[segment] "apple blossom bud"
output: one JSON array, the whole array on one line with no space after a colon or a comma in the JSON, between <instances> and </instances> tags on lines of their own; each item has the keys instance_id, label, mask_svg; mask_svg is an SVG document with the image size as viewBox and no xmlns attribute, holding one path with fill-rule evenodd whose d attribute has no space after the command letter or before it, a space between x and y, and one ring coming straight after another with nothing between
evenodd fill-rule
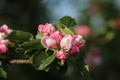
<instances>
[{"instance_id":1,"label":"apple blossom bud","mask_svg":"<svg viewBox=\"0 0 120 80\"><path fill-rule=\"evenodd\" d=\"M91 34L91 30L88 26L84 25L79 25L81 26L76 26L74 29L75 34L85 36L89 36Z\"/></svg>"},{"instance_id":2,"label":"apple blossom bud","mask_svg":"<svg viewBox=\"0 0 120 80\"><path fill-rule=\"evenodd\" d=\"M7 52L7 48L5 44L0 44L0 53L5 54Z\"/></svg>"},{"instance_id":3,"label":"apple blossom bud","mask_svg":"<svg viewBox=\"0 0 120 80\"><path fill-rule=\"evenodd\" d=\"M12 32L12 30L8 28L9 27L5 24L0 27L0 32L5 33L5 35L7 35Z\"/></svg>"},{"instance_id":4,"label":"apple blossom bud","mask_svg":"<svg viewBox=\"0 0 120 80\"><path fill-rule=\"evenodd\" d=\"M55 30L53 25L51 24L46 23L45 26L44 31L50 34L52 34Z\"/></svg>"},{"instance_id":5,"label":"apple blossom bud","mask_svg":"<svg viewBox=\"0 0 120 80\"><path fill-rule=\"evenodd\" d=\"M46 23L45 25L41 24L38 26L38 32L42 32L44 36L52 34L55 30L53 25L51 24Z\"/></svg>"},{"instance_id":6,"label":"apple blossom bud","mask_svg":"<svg viewBox=\"0 0 120 80\"><path fill-rule=\"evenodd\" d=\"M43 36L42 40L41 38L41 43L44 48L55 48L56 46L56 41L50 37L48 36Z\"/></svg>"},{"instance_id":7,"label":"apple blossom bud","mask_svg":"<svg viewBox=\"0 0 120 80\"><path fill-rule=\"evenodd\" d=\"M59 44L62 38L62 33L60 31L56 31L49 36L51 37L55 40L57 44Z\"/></svg>"},{"instance_id":8,"label":"apple blossom bud","mask_svg":"<svg viewBox=\"0 0 120 80\"><path fill-rule=\"evenodd\" d=\"M9 41L10 40L6 40L0 39L0 44L3 44L8 45Z\"/></svg>"},{"instance_id":9,"label":"apple blossom bud","mask_svg":"<svg viewBox=\"0 0 120 80\"><path fill-rule=\"evenodd\" d=\"M57 59L63 60L67 59L67 53L66 53L63 51L57 51L55 56L56 56Z\"/></svg>"},{"instance_id":10,"label":"apple blossom bud","mask_svg":"<svg viewBox=\"0 0 120 80\"><path fill-rule=\"evenodd\" d=\"M69 54L73 55L76 55L79 51L79 47L72 47L71 49L71 53Z\"/></svg>"},{"instance_id":11,"label":"apple blossom bud","mask_svg":"<svg viewBox=\"0 0 120 80\"><path fill-rule=\"evenodd\" d=\"M83 36L77 35L73 35L72 38L72 46L80 47L84 46L85 42L82 37Z\"/></svg>"},{"instance_id":12,"label":"apple blossom bud","mask_svg":"<svg viewBox=\"0 0 120 80\"><path fill-rule=\"evenodd\" d=\"M61 48L67 50L65 51L69 51L72 45L72 39L71 35L65 35L60 42L60 46Z\"/></svg>"},{"instance_id":13,"label":"apple blossom bud","mask_svg":"<svg viewBox=\"0 0 120 80\"><path fill-rule=\"evenodd\" d=\"M45 26L42 24L41 23L38 27L38 32L43 32Z\"/></svg>"},{"instance_id":14,"label":"apple blossom bud","mask_svg":"<svg viewBox=\"0 0 120 80\"><path fill-rule=\"evenodd\" d=\"M5 33L0 32L0 39L4 39L6 37Z\"/></svg>"}]
</instances>

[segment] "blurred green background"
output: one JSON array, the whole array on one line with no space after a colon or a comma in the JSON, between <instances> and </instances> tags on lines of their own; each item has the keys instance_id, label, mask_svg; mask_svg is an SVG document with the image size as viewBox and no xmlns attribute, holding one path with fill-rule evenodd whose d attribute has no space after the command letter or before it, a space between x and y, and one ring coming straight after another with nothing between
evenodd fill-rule
<instances>
[{"instance_id":1,"label":"blurred green background","mask_svg":"<svg viewBox=\"0 0 120 80\"><path fill-rule=\"evenodd\" d=\"M84 54L84 58L86 65L87 63L90 68L90 73L93 79L94 80L120 80L120 34L120 4L120 0L0 0L0 26L4 25L2 24L6 24L12 29L17 29L30 32L34 34L34 36L37 32L37 28L39 24L50 23L55 24L56 21L60 18L67 15L73 17L76 21L79 27L84 25L88 27L91 31L89 35L85 35L86 44L84 50L83 48L81 52ZM75 66L69 65L67 71L63 74L59 72L53 71L47 72L47 73L43 71L35 71L35 69L31 66L33 65L16 65L4 64L6 65L5 69L8 73L8 78L5 80L81 80L79 74L76 69L75 69L77 65ZM74 26L72 29L74 30Z\"/></svg>"}]
</instances>

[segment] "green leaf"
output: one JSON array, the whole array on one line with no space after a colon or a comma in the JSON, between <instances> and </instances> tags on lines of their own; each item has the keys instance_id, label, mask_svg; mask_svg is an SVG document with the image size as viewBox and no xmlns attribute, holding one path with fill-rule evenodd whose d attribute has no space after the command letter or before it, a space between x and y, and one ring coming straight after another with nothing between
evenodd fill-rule
<instances>
[{"instance_id":1,"label":"green leaf","mask_svg":"<svg viewBox=\"0 0 120 80\"><path fill-rule=\"evenodd\" d=\"M7 78L7 73L3 70L4 69L0 67L0 77L5 78Z\"/></svg>"},{"instance_id":2,"label":"green leaf","mask_svg":"<svg viewBox=\"0 0 120 80\"><path fill-rule=\"evenodd\" d=\"M45 53L41 51L42 52L38 51L33 57L33 66L38 70L44 70L48 71L49 69L49 67L48 67L55 59L55 54L54 53L51 55L49 56L45 54L47 53Z\"/></svg>"},{"instance_id":3,"label":"green leaf","mask_svg":"<svg viewBox=\"0 0 120 80\"><path fill-rule=\"evenodd\" d=\"M65 34L69 34L73 35L74 34L69 28L68 29L66 25L65 27L65 25L60 23L59 21L57 24L57 28L61 31L63 35Z\"/></svg>"},{"instance_id":4,"label":"green leaf","mask_svg":"<svg viewBox=\"0 0 120 80\"><path fill-rule=\"evenodd\" d=\"M46 67L52 63L55 59L55 54L52 54L52 55L47 58L48 59L43 60L41 64L39 65L38 70L42 70L46 69Z\"/></svg>"},{"instance_id":5,"label":"green leaf","mask_svg":"<svg viewBox=\"0 0 120 80\"><path fill-rule=\"evenodd\" d=\"M36 36L36 39L41 39L43 36L39 31Z\"/></svg>"},{"instance_id":6,"label":"green leaf","mask_svg":"<svg viewBox=\"0 0 120 80\"><path fill-rule=\"evenodd\" d=\"M33 65L35 68L36 69L38 69L39 65L43 62L42 61L48 57L42 50L40 51L40 50L36 52L36 54L35 52L32 59Z\"/></svg>"},{"instance_id":7,"label":"green leaf","mask_svg":"<svg viewBox=\"0 0 120 80\"><path fill-rule=\"evenodd\" d=\"M23 42L26 41L32 40L34 38L32 34L28 32L21 31L17 30L15 30L9 34L6 38L6 39L13 40L14 42L14 40Z\"/></svg>"},{"instance_id":8,"label":"green leaf","mask_svg":"<svg viewBox=\"0 0 120 80\"><path fill-rule=\"evenodd\" d=\"M40 40L34 40L36 39L29 41L22 43L24 44L19 45L19 48L23 49L25 54L33 50L35 50L43 48L40 42Z\"/></svg>"},{"instance_id":9,"label":"green leaf","mask_svg":"<svg viewBox=\"0 0 120 80\"><path fill-rule=\"evenodd\" d=\"M19 48L22 48L26 50L35 49L41 49L42 47L41 42L40 44L40 40L34 40L36 39L29 41L25 42L19 46L21 47Z\"/></svg>"},{"instance_id":10,"label":"green leaf","mask_svg":"<svg viewBox=\"0 0 120 80\"><path fill-rule=\"evenodd\" d=\"M69 16L66 16L62 18L57 22L61 22L59 23L63 24L68 27L74 27L72 26L76 25L76 23L75 19Z\"/></svg>"},{"instance_id":11,"label":"green leaf","mask_svg":"<svg viewBox=\"0 0 120 80\"><path fill-rule=\"evenodd\" d=\"M17 53L24 53L24 49L22 48L16 48L15 51Z\"/></svg>"}]
</instances>

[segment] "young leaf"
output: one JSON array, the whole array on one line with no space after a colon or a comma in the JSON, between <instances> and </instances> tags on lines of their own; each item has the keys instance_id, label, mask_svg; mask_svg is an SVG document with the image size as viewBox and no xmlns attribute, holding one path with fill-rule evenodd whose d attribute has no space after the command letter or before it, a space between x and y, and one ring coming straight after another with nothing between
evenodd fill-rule
<instances>
[{"instance_id":1,"label":"young leaf","mask_svg":"<svg viewBox=\"0 0 120 80\"><path fill-rule=\"evenodd\" d=\"M57 23L57 27L62 33L63 34L69 34L73 35L74 34L69 28L68 29L66 25L65 27L65 25L60 23L60 22Z\"/></svg>"},{"instance_id":2,"label":"young leaf","mask_svg":"<svg viewBox=\"0 0 120 80\"><path fill-rule=\"evenodd\" d=\"M68 27L74 27L72 26L76 25L76 23L75 19L69 16L66 16L62 18L58 21L62 24L63 24Z\"/></svg>"},{"instance_id":3,"label":"young leaf","mask_svg":"<svg viewBox=\"0 0 120 80\"><path fill-rule=\"evenodd\" d=\"M28 32L21 31L17 30L15 30L9 34L6 38L6 39L13 40L14 42L14 40L23 42L26 41L32 40L34 38L32 34Z\"/></svg>"},{"instance_id":4,"label":"young leaf","mask_svg":"<svg viewBox=\"0 0 120 80\"><path fill-rule=\"evenodd\" d=\"M33 59L33 66L38 70L46 70L50 68L48 67L55 59L55 54L54 53L51 55L49 56L45 54L47 53L45 53L41 51L42 52L38 51L37 51L33 57L32 61Z\"/></svg>"},{"instance_id":5,"label":"young leaf","mask_svg":"<svg viewBox=\"0 0 120 80\"><path fill-rule=\"evenodd\" d=\"M44 52L39 50L38 52L37 50L36 54L35 52L32 58L33 66L36 68L34 69L38 69L39 65L43 62L42 61L48 57Z\"/></svg>"},{"instance_id":6,"label":"young leaf","mask_svg":"<svg viewBox=\"0 0 120 80\"><path fill-rule=\"evenodd\" d=\"M7 73L3 70L4 69L0 67L0 77L5 78L7 78Z\"/></svg>"},{"instance_id":7,"label":"young leaf","mask_svg":"<svg viewBox=\"0 0 120 80\"><path fill-rule=\"evenodd\" d=\"M55 58L55 54L53 54L47 58L45 60L44 59L40 65L39 64L38 70L42 70L46 69L47 66L51 64L54 60Z\"/></svg>"},{"instance_id":8,"label":"young leaf","mask_svg":"<svg viewBox=\"0 0 120 80\"><path fill-rule=\"evenodd\" d=\"M36 39L40 39L44 36L42 34L38 32L36 36Z\"/></svg>"}]
</instances>

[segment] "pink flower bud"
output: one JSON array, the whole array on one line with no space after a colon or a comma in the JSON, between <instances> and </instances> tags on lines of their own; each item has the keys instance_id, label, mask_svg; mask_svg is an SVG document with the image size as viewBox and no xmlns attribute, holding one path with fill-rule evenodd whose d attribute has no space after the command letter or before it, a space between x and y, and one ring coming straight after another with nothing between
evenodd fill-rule
<instances>
[{"instance_id":1,"label":"pink flower bud","mask_svg":"<svg viewBox=\"0 0 120 80\"><path fill-rule=\"evenodd\" d=\"M91 30L88 26L84 25L80 25L82 26L76 26L74 29L75 34L85 36L89 36L91 34Z\"/></svg>"},{"instance_id":2,"label":"pink flower bud","mask_svg":"<svg viewBox=\"0 0 120 80\"><path fill-rule=\"evenodd\" d=\"M1 33L0 31L0 39L4 39L6 37L5 33Z\"/></svg>"},{"instance_id":3,"label":"pink flower bud","mask_svg":"<svg viewBox=\"0 0 120 80\"><path fill-rule=\"evenodd\" d=\"M65 51L69 51L72 45L72 39L71 35L65 35L60 42L60 46L61 48L67 50Z\"/></svg>"},{"instance_id":4,"label":"pink flower bud","mask_svg":"<svg viewBox=\"0 0 120 80\"><path fill-rule=\"evenodd\" d=\"M38 27L38 32L43 32L45 26L42 24L41 23Z\"/></svg>"},{"instance_id":5,"label":"pink flower bud","mask_svg":"<svg viewBox=\"0 0 120 80\"><path fill-rule=\"evenodd\" d=\"M45 27L44 31L50 33L48 34L52 34L55 30L54 31L54 26L51 24L46 23L45 26Z\"/></svg>"},{"instance_id":6,"label":"pink flower bud","mask_svg":"<svg viewBox=\"0 0 120 80\"><path fill-rule=\"evenodd\" d=\"M0 44L3 44L8 45L9 41L10 40L6 40L0 39Z\"/></svg>"},{"instance_id":7,"label":"pink flower bud","mask_svg":"<svg viewBox=\"0 0 120 80\"><path fill-rule=\"evenodd\" d=\"M12 32L12 30L8 28L8 27L5 23L4 25L0 27L0 32L7 34L6 35Z\"/></svg>"},{"instance_id":8,"label":"pink flower bud","mask_svg":"<svg viewBox=\"0 0 120 80\"><path fill-rule=\"evenodd\" d=\"M79 51L79 47L72 47L71 49L71 53L69 54L76 55Z\"/></svg>"},{"instance_id":9,"label":"pink flower bud","mask_svg":"<svg viewBox=\"0 0 120 80\"><path fill-rule=\"evenodd\" d=\"M57 51L55 56L56 56L57 59L63 60L67 59L67 53L66 53L63 51Z\"/></svg>"},{"instance_id":10,"label":"pink flower bud","mask_svg":"<svg viewBox=\"0 0 120 80\"><path fill-rule=\"evenodd\" d=\"M62 33L60 31L56 31L49 36L52 37L56 42L57 43L59 44L62 38Z\"/></svg>"},{"instance_id":11,"label":"pink flower bud","mask_svg":"<svg viewBox=\"0 0 120 80\"><path fill-rule=\"evenodd\" d=\"M55 48L56 46L56 41L50 37L49 36L45 36L41 39L41 43L44 48Z\"/></svg>"},{"instance_id":12,"label":"pink flower bud","mask_svg":"<svg viewBox=\"0 0 120 80\"><path fill-rule=\"evenodd\" d=\"M0 44L0 53L6 54L5 53L7 52L7 48L5 44Z\"/></svg>"},{"instance_id":13,"label":"pink flower bud","mask_svg":"<svg viewBox=\"0 0 120 80\"><path fill-rule=\"evenodd\" d=\"M38 28L38 32L42 32L44 36L52 34L55 30L53 25L51 24L46 23L45 25L41 24L40 24Z\"/></svg>"},{"instance_id":14,"label":"pink flower bud","mask_svg":"<svg viewBox=\"0 0 120 80\"><path fill-rule=\"evenodd\" d=\"M81 47L84 46L85 42L82 37L83 36L77 35L73 35L72 38L72 45L77 47Z\"/></svg>"}]
</instances>

